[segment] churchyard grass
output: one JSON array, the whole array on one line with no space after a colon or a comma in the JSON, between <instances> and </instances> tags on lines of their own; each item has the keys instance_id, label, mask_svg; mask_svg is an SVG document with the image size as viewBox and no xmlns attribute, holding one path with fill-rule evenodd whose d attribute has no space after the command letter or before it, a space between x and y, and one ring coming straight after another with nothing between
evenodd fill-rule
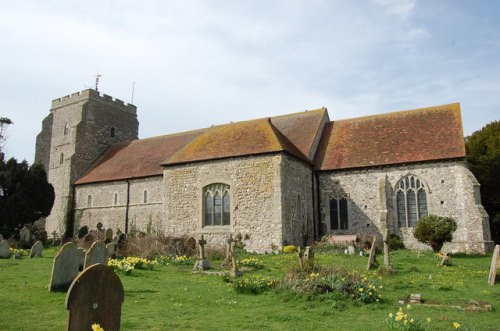
<instances>
[{"instance_id":1,"label":"churchyard grass","mask_svg":"<svg viewBox=\"0 0 500 331\"><path fill-rule=\"evenodd\" d=\"M418 253L406 250L391 252L394 274L386 275L375 271L365 272L367 257L315 253L316 265L338 267L363 273L375 280L383 297L380 303L363 304L333 296L323 296L313 299L286 292L271 290L257 295L237 293L230 284L223 281L221 276L191 272L192 265L177 264L157 265L151 270L134 270L129 276L119 272L125 291L125 301L122 307L122 330L344 330L387 330L385 321L389 313L395 314L399 308L398 300L405 300L403 307L405 311L408 297L413 293L421 293L424 303L411 305L410 316L426 324L427 317L431 319L430 330L454 330L453 322L460 323L463 331L465 326L473 326L475 330L500 330L500 284L489 286L487 280L491 256L451 256L451 265L439 268L437 259L433 252ZM26 256L19 260L0 259L0 330L64 330L67 324L68 312L65 308L65 293L47 291L55 249L45 249L42 258L31 259ZM247 270L244 276L259 276L281 280L292 266L299 265L296 254L264 255L239 255L238 259L257 258L262 268ZM483 310L485 304L492 305L493 311ZM218 267L222 261L212 261L212 266ZM377 260L383 260L380 254Z\"/></svg>"}]
</instances>

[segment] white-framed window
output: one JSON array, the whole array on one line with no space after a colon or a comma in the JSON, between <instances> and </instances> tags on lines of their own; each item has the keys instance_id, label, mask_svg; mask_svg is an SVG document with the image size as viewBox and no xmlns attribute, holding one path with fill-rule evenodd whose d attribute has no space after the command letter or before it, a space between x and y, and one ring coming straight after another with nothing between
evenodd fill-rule
<instances>
[{"instance_id":1,"label":"white-framed window","mask_svg":"<svg viewBox=\"0 0 500 331\"><path fill-rule=\"evenodd\" d=\"M231 204L230 189L229 185L221 183L214 183L203 188L203 226L229 226L231 223Z\"/></svg>"},{"instance_id":2,"label":"white-framed window","mask_svg":"<svg viewBox=\"0 0 500 331\"><path fill-rule=\"evenodd\" d=\"M337 230L348 230L349 226L348 213L348 202L346 197L332 197L329 202L330 216L330 230L334 231Z\"/></svg>"},{"instance_id":3,"label":"white-framed window","mask_svg":"<svg viewBox=\"0 0 500 331\"><path fill-rule=\"evenodd\" d=\"M417 177L413 175L408 175L399 180L395 187L397 212L398 223L399 227L415 227L419 219L428 215L427 202L427 194L426 189L422 181Z\"/></svg>"},{"instance_id":4,"label":"white-framed window","mask_svg":"<svg viewBox=\"0 0 500 331\"><path fill-rule=\"evenodd\" d=\"M144 190L143 193L143 203L148 203L148 190Z\"/></svg>"},{"instance_id":5,"label":"white-framed window","mask_svg":"<svg viewBox=\"0 0 500 331\"><path fill-rule=\"evenodd\" d=\"M92 207L93 205L93 198L91 194L90 193L87 197L87 207Z\"/></svg>"}]
</instances>

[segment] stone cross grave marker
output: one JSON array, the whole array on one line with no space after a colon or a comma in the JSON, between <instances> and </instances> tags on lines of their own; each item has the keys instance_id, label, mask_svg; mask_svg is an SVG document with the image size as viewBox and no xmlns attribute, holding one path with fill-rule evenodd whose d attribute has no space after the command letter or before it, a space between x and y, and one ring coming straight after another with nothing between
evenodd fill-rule
<instances>
[{"instance_id":1,"label":"stone cross grave marker","mask_svg":"<svg viewBox=\"0 0 500 331\"><path fill-rule=\"evenodd\" d=\"M304 268L304 261L303 256L304 258L304 253L302 251L301 247L298 247L297 251L297 255L299 260L300 269L303 270Z\"/></svg>"},{"instance_id":2,"label":"stone cross grave marker","mask_svg":"<svg viewBox=\"0 0 500 331\"><path fill-rule=\"evenodd\" d=\"M440 266L448 265L449 261L449 257L448 253L445 253L442 258L440 264Z\"/></svg>"},{"instance_id":3,"label":"stone cross grave marker","mask_svg":"<svg viewBox=\"0 0 500 331\"><path fill-rule=\"evenodd\" d=\"M237 277L241 275L242 273L239 269L238 267L237 260L235 252L231 251L231 257L230 255L232 267L231 274L233 277Z\"/></svg>"},{"instance_id":4,"label":"stone cross grave marker","mask_svg":"<svg viewBox=\"0 0 500 331\"><path fill-rule=\"evenodd\" d=\"M94 242L90 248L86 253L85 260L84 269L87 268L92 265L97 263L102 264L107 266L108 262L108 259L106 247L105 242L101 240L97 240L99 241Z\"/></svg>"},{"instance_id":5,"label":"stone cross grave marker","mask_svg":"<svg viewBox=\"0 0 500 331\"><path fill-rule=\"evenodd\" d=\"M204 246L205 246L207 242L204 238L204 235L201 235L201 239L198 242L200 249L199 256L199 260L195 262L194 269L205 270L209 269L210 267L210 262L206 259L205 254L205 250Z\"/></svg>"},{"instance_id":6,"label":"stone cross grave marker","mask_svg":"<svg viewBox=\"0 0 500 331\"><path fill-rule=\"evenodd\" d=\"M119 278L111 268L101 264L95 264L84 270L72 283L68 291L66 298L66 307L69 311L68 331L86 331L91 330L91 324L99 324L105 331L116 331L120 329L121 307L124 301L124 293L123 286Z\"/></svg>"},{"instance_id":7,"label":"stone cross grave marker","mask_svg":"<svg viewBox=\"0 0 500 331\"><path fill-rule=\"evenodd\" d=\"M0 243L0 258L9 258L10 254L9 244L7 240L1 240Z\"/></svg>"},{"instance_id":8,"label":"stone cross grave marker","mask_svg":"<svg viewBox=\"0 0 500 331\"><path fill-rule=\"evenodd\" d=\"M37 257L41 257L42 255L43 248L43 244L41 241L37 241L32 247L30 253L30 258Z\"/></svg>"},{"instance_id":9,"label":"stone cross grave marker","mask_svg":"<svg viewBox=\"0 0 500 331\"><path fill-rule=\"evenodd\" d=\"M233 248L234 239L233 238L231 233L230 236L226 241L226 261L229 262L230 262L232 258Z\"/></svg>"},{"instance_id":10,"label":"stone cross grave marker","mask_svg":"<svg viewBox=\"0 0 500 331\"><path fill-rule=\"evenodd\" d=\"M500 245L496 245L493 254L490 269L488 283L490 285L495 285L496 281L496 275L497 271L500 267Z\"/></svg>"},{"instance_id":11,"label":"stone cross grave marker","mask_svg":"<svg viewBox=\"0 0 500 331\"><path fill-rule=\"evenodd\" d=\"M54 258L50 282L49 285L49 291L64 291L68 289L72 282L79 272L80 260L76 244L72 242L64 244Z\"/></svg>"},{"instance_id":12,"label":"stone cross grave marker","mask_svg":"<svg viewBox=\"0 0 500 331\"><path fill-rule=\"evenodd\" d=\"M376 241L377 237L375 236L373 236L372 245L370 251L369 257L367 265L367 270L369 270L377 265L376 260L376 256L375 258L376 252Z\"/></svg>"}]
</instances>

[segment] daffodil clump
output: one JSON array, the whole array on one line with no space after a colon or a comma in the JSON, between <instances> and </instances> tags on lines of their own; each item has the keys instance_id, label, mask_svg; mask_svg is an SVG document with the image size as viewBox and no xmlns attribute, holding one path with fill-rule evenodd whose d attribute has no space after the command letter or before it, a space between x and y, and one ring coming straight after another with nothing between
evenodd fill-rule
<instances>
[{"instance_id":1,"label":"daffodil clump","mask_svg":"<svg viewBox=\"0 0 500 331\"><path fill-rule=\"evenodd\" d=\"M263 262L256 258L245 258L241 260L238 260L238 265L242 266L243 267L251 267L256 269L260 269L263 268Z\"/></svg>"},{"instance_id":2,"label":"daffodil clump","mask_svg":"<svg viewBox=\"0 0 500 331\"><path fill-rule=\"evenodd\" d=\"M121 259L110 259L108 262L108 266L112 267L116 271L123 272L127 275L130 275L134 269L148 269L152 270L154 266L159 263L155 260L150 260L143 258L135 257L132 256Z\"/></svg>"},{"instance_id":3,"label":"daffodil clump","mask_svg":"<svg viewBox=\"0 0 500 331\"><path fill-rule=\"evenodd\" d=\"M283 252L286 253L296 253L297 251L297 247L293 245L288 245L283 247Z\"/></svg>"},{"instance_id":4,"label":"daffodil clump","mask_svg":"<svg viewBox=\"0 0 500 331\"><path fill-rule=\"evenodd\" d=\"M233 280L232 285L236 292L240 293L253 294L258 294L266 291L275 287L277 283L277 281L271 278L265 277L248 277L244 278L241 278Z\"/></svg>"},{"instance_id":5,"label":"daffodil clump","mask_svg":"<svg viewBox=\"0 0 500 331\"><path fill-rule=\"evenodd\" d=\"M26 255L26 254L25 250L22 249L10 248L9 249L10 256L17 254L20 254L22 256Z\"/></svg>"},{"instance_id":6,"label":"daffodil clump","mask_svg":"<svg viewBox=\"0 0 500 331\"><path fill-rule=\"evenodd\" d=\"M386 324L390 330L407 331L421 331L430 330L429 326L430 328L431 318L426 318L427 325L424 324L419 320L410 316L409 311L411 309L411 305L407 305L406 312L401 306L395 314L390 313L386 319Z\"/></svg>"},{"instance_id":7,"label":"daffodil clump","mask_svg":"<svg viewBox=\"0 0 500 331\"><path fill-rule=\"evenodd\" d=\"M178 255L176 256L175 256L170 259L170 263L174 264L175 265L192 265L194 264L194 260L190 257L185 255Z\"/></svg>"},{"instance_id":8,"label":"daffodil clump","mask_svg":"<svg viewBox=\"0 0 500 331\"><path fill-rule=\"evenodd\" d=\"M95 323L91 325L92 331L104 331L104 329L99 325L101 324Z\"/></svg>"}]
</instances>

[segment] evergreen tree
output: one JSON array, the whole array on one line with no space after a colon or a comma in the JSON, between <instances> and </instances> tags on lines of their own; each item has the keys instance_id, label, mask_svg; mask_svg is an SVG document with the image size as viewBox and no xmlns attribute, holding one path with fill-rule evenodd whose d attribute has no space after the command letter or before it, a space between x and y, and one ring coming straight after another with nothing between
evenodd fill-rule
<instances>
[{"instance_id":1,"label":"evergreen tree","mask_svg":"<svg viewBox=\"0 0 500 331\"><path fill-rule=\"evenodd\" d=\"M481 184L481 195L482 203L490 217L490 227L493 239L497 244L500 243L500 121L495 121L488 124L480 130L475 132L470 136L466 138L466 151L469 168Z\"/></svg>"},{"instance_id":2,"label":"evergreen tree","mask_svg":"<svg viewBox=\"0 0 500 331\"><path fill-rule=\"evenodd\" d=\"M26 161L18 162L13 158L5 162L2 156L0 156L0 232L5 236L9 236L13 234L15 228L27 224L32 224L41 217L45 217L49 215L53 205L55 196L53 187L48 182L46 173L42 165L36 163L30 167Z\"/></svg>"}]
</instances>

